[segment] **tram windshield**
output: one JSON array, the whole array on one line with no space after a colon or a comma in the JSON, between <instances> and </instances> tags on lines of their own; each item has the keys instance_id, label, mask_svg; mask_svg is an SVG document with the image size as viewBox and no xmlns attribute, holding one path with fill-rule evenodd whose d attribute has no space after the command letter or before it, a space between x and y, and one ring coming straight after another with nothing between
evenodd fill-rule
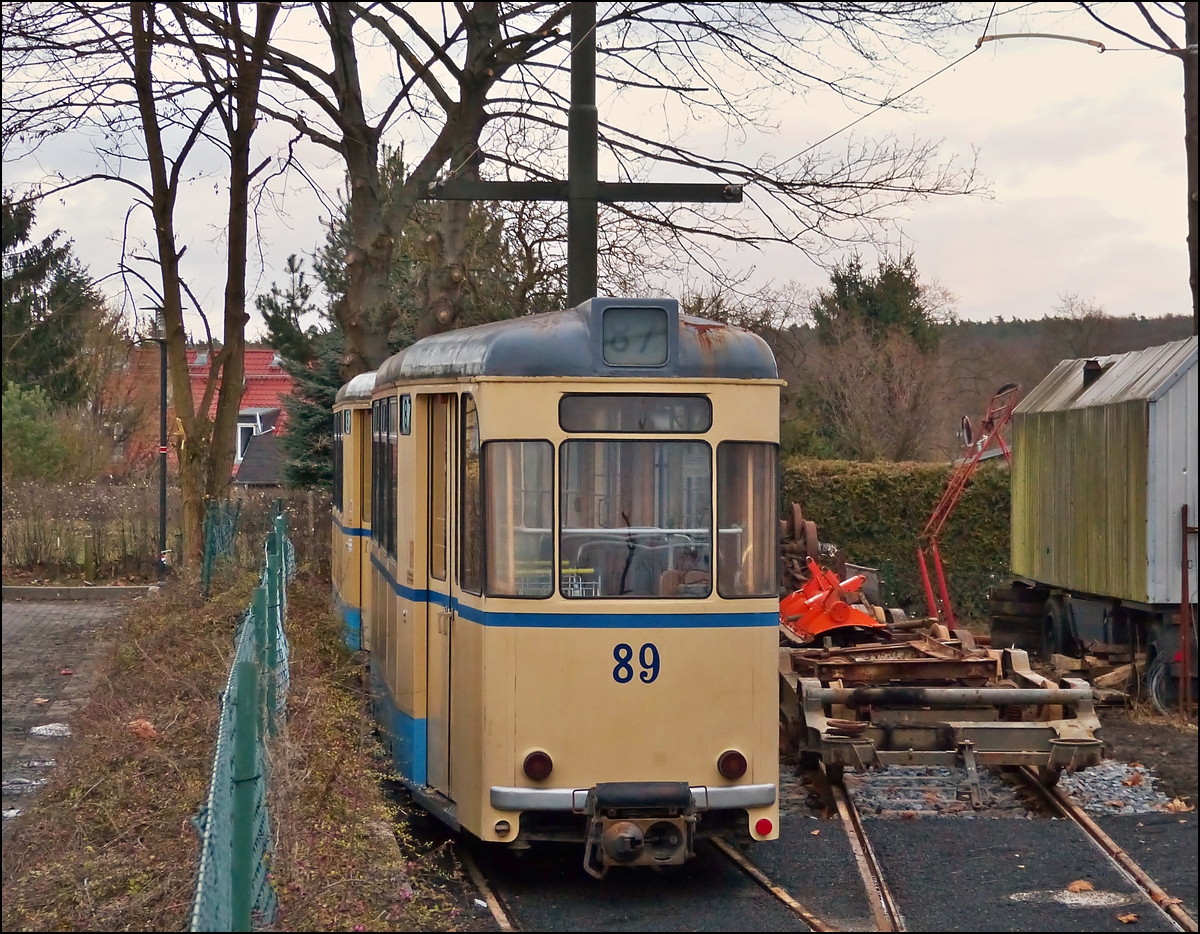
<instances>
[{"instance_id":1,"label":"tram windshield","mask_svg":"<svg viewBox=\"0 0 1200 934\"><path fill-rule=\"evenodd\" d=\"M571 440L562 445L561 484L560 593L574 598L635 597L704 598L712 592L712 468L710 445L703 442L632 440L611 441Z\"/></svg>"}]
</instances>

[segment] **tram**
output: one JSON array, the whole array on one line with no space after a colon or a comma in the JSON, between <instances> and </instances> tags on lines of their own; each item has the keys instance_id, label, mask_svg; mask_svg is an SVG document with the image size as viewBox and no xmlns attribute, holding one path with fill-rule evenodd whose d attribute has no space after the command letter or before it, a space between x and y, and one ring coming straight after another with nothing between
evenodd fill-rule
<instances>
[{"instance_id":1,"label":"tram","mask_svg":"<svg viewBox=\"0 0 1200 934\"><path fill-rule=\"evenodd\" d=\"M369 567L365 545L370 535L371 472L370 461L372 394L376 373L371 372L355 376L337 392L333 412L333 456L334 474L332 516L331 574L334 606L343 623L344 640L351 651L370 648L369 630L363 627L364 603L370 592L365 570Z\"/></svg>"},{"instance_id":2,"label":"tram","mask_svg":"<svg viewBox=\"0 0 1200 934\"><path fill-rule=\"evenodd\" d=\"M760 337L734 327L681 314L675 300L595 298L573 309L492 323L427 337L388 359L372 379L370 473L356 489L370 492L369 538L363 539L362 629L376 713L396 769L417 801L453 828L518 849L546 840L580 842L586 870L599 878L612 866L677 866L693 856L696 839L721 834L762 841L778 836L777 540L779 381L774 357ZM358 437L361 389L350 383L338 398L343 411L352 411L348 438ZM349 540L347 500L336 532Z\"/></svg>"}]
</instances>

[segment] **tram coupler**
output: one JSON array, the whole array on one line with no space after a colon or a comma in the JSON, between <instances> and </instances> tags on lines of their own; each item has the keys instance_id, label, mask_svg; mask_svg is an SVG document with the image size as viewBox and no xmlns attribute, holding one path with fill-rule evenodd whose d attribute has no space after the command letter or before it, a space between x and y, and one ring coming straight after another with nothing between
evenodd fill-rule
<instances>
[{"instance_id":1,"label":"tram coupler","mask_svg":"<svg viewBox=\"0 0 1200 934\"><path fill-rule=\"evenodd\" d=\"M694 801L688 783L662 782L631 782L627 783L602 783L589 790L585 811L588 817L584 862L584 869L595 878L602 878L611 866L662 866L681 865L694 855L696 818Z\"/></svg>"}]
</instances>

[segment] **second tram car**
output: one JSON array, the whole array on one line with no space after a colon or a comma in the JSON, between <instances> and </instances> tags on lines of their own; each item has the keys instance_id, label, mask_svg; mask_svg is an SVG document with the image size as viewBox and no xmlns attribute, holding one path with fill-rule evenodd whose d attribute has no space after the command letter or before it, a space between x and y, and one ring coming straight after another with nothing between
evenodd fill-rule
<instances>
[{"instance_id":1,"label":"second tram car","mask_svg":"<svg viewBox=\"0 0 1200 934\"><path fill-rule=\"evenodd\" d=\"M778 836L777 536L779 381L772 352L759 337L731 326L681 315L674 300L597 298L565 311L487 324L425 338L387 360L374 378L370 416L371 507L362 610L376 711L397 769L417 800L452 827L520 849L539 839L582 842L585 868L598 877L612 866L677 865L692 857L696 838L722 833L760 841ZM350 407L351 383L338 403Z\"/></svg>"},{"instance_id":2,"label":"second tram car","mask_svg":"<svg viewBox=\"0 0 1200 934\"><path fill-rule=\"evenodd\" d=\"M371 372L354 377L338 391L334 407L334 483L331 570L334 605L342 621L345 641L351 652L369 648L369 630L362 625L370 615L365 605L369 592L366 570L369 566L365 545L370 533L371 473L371 396L376 374Z\"/></svg>"}]
</instances>

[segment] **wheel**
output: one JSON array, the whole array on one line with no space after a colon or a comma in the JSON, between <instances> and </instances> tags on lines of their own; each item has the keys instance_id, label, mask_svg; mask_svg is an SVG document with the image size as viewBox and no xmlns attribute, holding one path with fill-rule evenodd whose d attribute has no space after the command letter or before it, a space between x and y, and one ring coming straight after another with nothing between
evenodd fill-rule
<instances>
[{"instance_id":1,"label":"wheel","mask_svg":"<svg viewBox=\"0 0 1200 934\"><path fill-rule=\"evenodd\" d=\"M819 544L817 534L817 527L815 522L810 520L804 520L802 527L803 539L808 556L815 560L819 558Z\"/></svg>"},{"instance_id":2,"label":"wheel","mask_svg":"<svg viewBox=\"0 0 1200 934\"><path fill-rule=\"evenodd\" d=\"M1152 704L1159 713L1169 715L1177 711L1178 705L1178 682L1171 674L1171 663L1166 653L1158 653L1148 669L1145 678L1147 693Z\"/></svg>"},{"instance_id":3,"label":"wheel","mask_svg":"<svg viewBox=\"0 0 1200 934\"><path fill-rule=\"evenodd\" d=\"M1044 652L1048 654L1074 655L1077 649L1076 641L1072 633L1067 610L1061 598L1051 597L1046 603L1042 621Z\"/></svg>"}]
</instances>

